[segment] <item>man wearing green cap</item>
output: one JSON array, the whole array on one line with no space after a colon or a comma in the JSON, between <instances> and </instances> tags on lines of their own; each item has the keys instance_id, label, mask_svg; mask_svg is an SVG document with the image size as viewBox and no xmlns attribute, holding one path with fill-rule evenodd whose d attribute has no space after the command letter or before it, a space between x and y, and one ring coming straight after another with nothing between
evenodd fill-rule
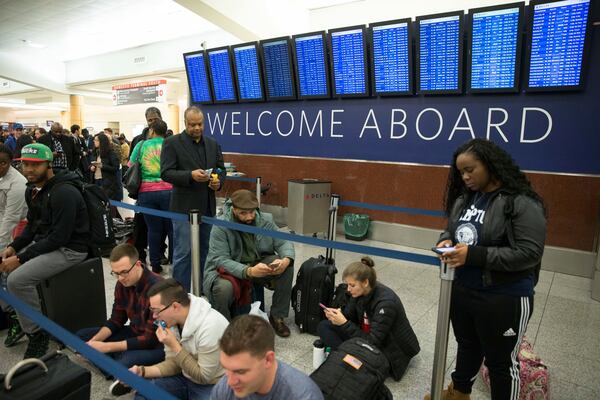
<instances>
[{"instance_id":1,"label":"man wearing green cap","mask_svg":"<svg viewBox=\"0 0 600 400\"><path fill-rule=\"evenodd\" d=\"M28 208L27 218L28 222L24 230L1 254L0 272L8 273L7 285L8 291L37 311L41 311L40 301L36 287L41 282L85 260L88 253L88 243L90 239L89 222L86 205L80 191L73 185L64 183L78 180L78 176L73 172L67 171L54 172L52 168L53 154L49 147L39 143L24 146L19 159L23 165L22 171L30 185L24 194ZM47 352L49 343L49 335L17 310L18 319L23 332L29 337L29 343L25 353L25 358L39 358ZM9 333L23 336L17 329L11 329ZM17 341L8 339L6 345L14 345Z\"/></svg>"}]
</instances>

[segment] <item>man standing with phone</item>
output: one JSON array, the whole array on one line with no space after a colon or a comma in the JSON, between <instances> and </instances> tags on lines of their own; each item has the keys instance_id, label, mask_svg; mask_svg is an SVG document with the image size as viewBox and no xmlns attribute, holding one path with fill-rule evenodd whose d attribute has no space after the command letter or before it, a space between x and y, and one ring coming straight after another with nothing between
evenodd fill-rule
<instances>
[{"instance_id":1,"label":"man standing with phone","mask_svg":"<svg viewBox=\"0 0 600 400\"><path fill-rule=\"evenodd\" d=\"M204 281L204 291L208 296L211 304L229 320L231 316L231 309L236 299L234 293L234 284L244 287L244 281L257 283L274 291L269 320L278 336L289 337L290 331L284 322L284 318L288 317L292 283L294 273L293 262L295 256L293 244L287 241L262 235L256 235L227 228L215 226L211 233L209 253L207 258ZM241 189L234 192L229 200L225 202L223 220L250 225L263 229L278 230L270 214L260 212L256 195L249 190Z\"/></svg>"},{"instance_id":2,"label":"man standing with phone","mask_svg":"<svg viewBox=\"0 0 600 400\"><path fill-rule=\"evenodd\" d=\"M219 190L225 177L225 170L222 152L220 146L214 139L204 136L204 114L197 106L191 106L184 111L185 129L181 134L172 136L164 140L161 156L161 177L163 181L171 183L173 187L170 204L170 211L188 214L191 210L196 209L200 211L201 215L211 217L216 214L216 206L215 191ZM173 255L173 268L172 275L189 293L191 286L191 262L190 227L188 221L173 221L174 250ZM200 271L202 276L207 253L211 228L210 224L201 224L200 229ZM217 179L211 180L209 174L205 170L210 169L222 171Z\"/></svg>"}]
</instances>

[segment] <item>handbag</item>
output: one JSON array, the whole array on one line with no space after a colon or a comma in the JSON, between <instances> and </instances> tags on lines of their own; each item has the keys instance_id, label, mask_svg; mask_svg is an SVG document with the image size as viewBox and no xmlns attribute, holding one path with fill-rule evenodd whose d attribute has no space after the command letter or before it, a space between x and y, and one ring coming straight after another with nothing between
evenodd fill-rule
<instances>
[{"instance_id":1,"label":"handbag","mask_svg":"<svg viewBox=\"0 0 600 400\"><path fill-rule=\"evenodd\" d=\"M128 196L133 199L137 199L142 180L142 174L140 160L144 141L139 142L140 148L135 161L132 164L126 172L123 178L124 186L128 192Z\"/></svg>"},{"instance_id":2,"label":"handbag","mask_svg":"<svg viewBox=\"0 0 600 400\"><path fill-rule=\"evenodd\" d=\"M20 361L7 373L5 377L1 378L0 398L4 400L36 400L40 399L49 400L89 400L91 391L91 372L71 361L65 354L55 351L39 359L32 358Z\"/></svg>"}]
</instances>

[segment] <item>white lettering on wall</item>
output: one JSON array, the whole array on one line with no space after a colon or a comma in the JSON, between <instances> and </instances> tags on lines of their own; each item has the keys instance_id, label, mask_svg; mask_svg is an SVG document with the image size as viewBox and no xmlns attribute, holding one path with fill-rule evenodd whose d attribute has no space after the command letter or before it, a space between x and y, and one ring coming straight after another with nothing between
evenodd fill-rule
<instances>
[{"instance_id":1,"label":"white lettering on wall","mask_svg":"<svg viewBox=\"0 0 600 400\"><path fill-rule=\"evenodd\" d=\"M343 123L340 121L336 121L335 118L335 114L338 113L342 113L345 111L342 109L332 109L331 112L331 118L330 133L330 137L343 138L343 134L338 134L334 133L334 125L340 125Z\"/></svg>"},{"instance_id":2,"label":"white lettering on wall","mask_svg":"<svg viewBox=\"0 0 600 400\"><path fill-rule=\"evenodd\" d=\"M541 108L535 107L524 107L522 114L522 120L520 138L520 143L535 143L543 141L550 133L552 129L553 121L551 115L545 110ZM525 133L526 117L528 111L535 111L543 113L546 117L548 121L548 126L546 131L544 135L538 138L534 139L525 139Z\"/></svg>"},{"instance_id":3,"label":"white lettering on wall","mask_svg":"<svg viewBox=\"0 0 600 400\"><path fill-rule=\"evenodd\" d=\"M308 132L309 137L313 137L312 136L318 122L319 124L319 136L323 138L323 127L322 114L322 110L319 110L312 126L313 127L309 127L309 123L306 114L303 109L301 112L301 119L299 136L301 137L302 135L304 125L306 125Z\"/></svg>"},{"instance_id":4,"label":"white lettering on wall","mask_svg":"<svg viewBox=\"0 0 600 400\"><path fill-rule=\"evenodd\" d=\"M506 123L508 119L508 113L505 109L501 108L489 108L488 111L486 138L490 141L491 132L491 128L494 127L500 135L504 142L508 143L508 140L504 133L501 129L500 126ZM502 112L505 118L499 123L491 123L492 117L492 113L497 111Z\"/></svg>"},{"instance_id":5,"label":"white lettering on wall","mask_svg":"<svg viewBox=\"0 0 600 400\"><path fill-rule=\"evenodd\" d=\"M433 108L426 108L419 113L416 120L416 129L418 136L427 141L434 140L441 133L443 126L443 118L440 112L437 110ZM430 111L435 113L438 117L439 121L439 126L438 130L434 135L430 137L424 136L421 132L419 123L422 116L425 112L430 112Z\"/></svg>"},{"instance_id":6,"label":"white lettering on wall","mask_svg":"<svg viewBox=\"0 0 600 400\"><path fill-rule=\"evenodd\" d=\"M363 138L362 137L366 129L375 129L376 132L379 139L381 139L381 135L373 109L371 108L364 122L359 138ZM373 120L373 125L368 125L369 121L372 116Z\"/></svg>"},{"instance_id":7,"label":"white lettering on wall","mask_svg":"<svg viewBox=\"0 0 600 400\"><path fill-rule=\"evenodd\" d=\"M285 137L289 136L292 132L294 128L294 119L293 115L290 111L286 110L282 110L277 116L276 121L276 127L277 131L281 136ZM280 120L282 116L283 115L289 115L290 121L291 121L291 125L288 132L287 133L283 133L280 128Z\"/></svg>"},{"instance_id":8,"label":"white lettering on wall","mask_svg":"<svg viewBox=\"0 0 600 400\"><path fill-rule=\"evenodd\" d=\"M407 115L404 109L392 109L391 117L390 134L390 138L393 139L399 139L404 137L407 133L407 127L404 123L406 119ZM395 125L399 125L402 126L403 130L402 134L398 136L395 135L394 128ZM402 118L400 121L396 121L395 115L398 112L402 113Z\"/></svg>"},{"instance_id":9,"label":"white lettering on wall","mask_svg":"<svg viewBox=\"0 0 600 400\"><path fill-rule=\"evenodd\" d=\"M272 115L272 112L267 110L265 110L260 113L257 119L257 128L259 132L262 136L269 136L273 133L271 132L273 131L265 132L261 129L261 121L264 114Z\"/></svg>"},{"instance_id":10,"label":"white lettering on wall","mask_svg":"<svg viewBox=\"0 0 600 400\"><path fill-rule=\"evenodd\" d=\"M210 115L211 114L207 114L207 118L209 123L209 131L213 134L214 134L216 129L215 128L218 123L218 129L221 135L223 135L227 119L227 117L228 113L226 112L222 123L221 121L219 112L214 114L214 118L211 122Z\"/></svg>"},{"instance_id":11,"label":"white lettering on wall","mask_svg":"<svg viewBox=\"0 0 600 400\"><path fill-rule=\"evenodd\" d=\"M245 112L245 121L246 125L245 126L245 132L246 136L254 136L255 134L254 132L250 132L249 129L249 113L247 112Z\"/></svg>"},{"instance_id":12,"label":"white lettering on wall","mask_svg":"<svg viewBox=\"0 0 600 400\"><path fill-rule=\"evenodd\" d=\"M467 109L463 107L452 130L448 140L452 140L452 139L456 130L465 130L470 132L471 134L471 138L475 140L475 133L473 130L472 126ZM459 127L459 123L463 115L465 116L467 124L467 126L463 126Z\"/></svg>"},{"instance_id":13,"label":"white lettering on wall","mask_svg":"<svg viewBox=\"0 0 600 400\"><path fill-rule=\"evenodd\" d=\"M236 117L240 115L241 113L242 112L235 111L231 113L231 132L232 136L240 136L241 134L241 132L236 132L235 129L236 125L239 125L239 121L236 121Z\"/></svg>"}]
</instances>

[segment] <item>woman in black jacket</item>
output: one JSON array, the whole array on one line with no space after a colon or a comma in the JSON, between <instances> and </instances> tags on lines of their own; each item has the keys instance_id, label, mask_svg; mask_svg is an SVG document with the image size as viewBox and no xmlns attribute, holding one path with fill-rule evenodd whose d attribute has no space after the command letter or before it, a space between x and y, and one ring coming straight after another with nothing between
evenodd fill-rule
<instances>
[{"instance_id":1,"label":"woman in black jacket","mask_svg":"<svg viewBox=\"0 0 600 400\"><path fill-rule=\"evenodd\" d=\"M396 380L400 380L404 373L410 361L420 350L418 340L407 318L401 301L394 291L377 281L373 260L368 257L363 257L360 262L351 263L345 268L342 276L348 287L348 291L351 297L343 310L331 308L324 309L327 320L322 320L318 326L318 334L325 345L335 349L344 341L354 337L362 337L383 351L390 364L392 377Z\"/></svg>"},{"instance_id":2,"label":"woman in black jacket","mask_svg":"<svg viewBox=\"0 0 600 400\"><path fill-rule=\"evenodd\" d=\"M450 318L458 344L456 365L449 388L443 392L442 399L469 400L471 388L484 358L490 374L492 400L518 399L520 386L518 354L519 346L533 309L534 286L538 278L545 241L546 221L543 201L507 152L488 140L474 139L461 146L454 154L449 176L445 202L449 226L441 235L436 247L455 246L455 250L441 254L440 259L456 270L451 299Z\"/></svg>"},{"instance_id":3,"label":"woman in black jacket","mask_svg":"<svg viewBox=\"0 0 600 400\"><path fill-rule=\"evenodd\" d=\"M120 164L119 156L112 150L110 142L107 136L103 133L99 133L94 138L95 155L91 164L90 169L92 173L93 182L102 188L108 197L112 200L119 200L119 186L117 178L117 174Z\"/></svg>"}]
</instances>

